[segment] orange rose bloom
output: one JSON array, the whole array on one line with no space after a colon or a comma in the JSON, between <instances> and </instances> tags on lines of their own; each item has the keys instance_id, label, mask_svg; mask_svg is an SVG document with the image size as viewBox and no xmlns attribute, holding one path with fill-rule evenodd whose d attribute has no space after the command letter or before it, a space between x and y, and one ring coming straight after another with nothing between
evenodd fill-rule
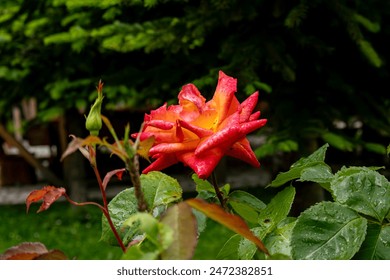
<instances>
[{"instance_id":1,"label":"orange rose bloom","mask_svg":"<svg viewBox=\"0 0 390 280\"><path fill-rule=\"evenodd\" d=\"M179 105L163 106L144 116L144 128L140 135L141 141L150 137L155 137L155 142L148 155L155 160L143 172L162 170L180 161L191 168L200 178L205 179L210 175L224 155L231 156L242 160L256 167L261 166L252 150L246 135L266 125L267 119L259 119L260 111L252 113L258 101L258 92L252 93L241 105L235 96L237 88L237 80L220 71L217 88L212 99L206 103L204 98L193 84L188 84L183 87L178 96Z\"/></svg>"}]
</instances>

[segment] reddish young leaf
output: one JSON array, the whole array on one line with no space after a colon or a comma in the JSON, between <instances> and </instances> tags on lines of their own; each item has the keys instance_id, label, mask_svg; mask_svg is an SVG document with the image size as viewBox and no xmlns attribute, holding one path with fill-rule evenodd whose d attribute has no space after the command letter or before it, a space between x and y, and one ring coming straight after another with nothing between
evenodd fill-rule
<instances>
[{"instance_id":1,"label":"reddish young leaf","mask_svg":"<svg viewBox=\"0 0 390 280\"><path fill-rule=\"evenodd\" d=\"M24 242L20 244L7 249L4 253L0 255L0 260L56 260L62 260L67 259L65 255L59 250L54 250L48 251L44 244L37 242Z\"/></svg>"},{"instance_id":2,"label":"reddish young leaf","mask_svg":"<svg viewBox=\"0 0 390 280\"><path fill-rule=\"evenodd\" d=\"M68 145L61 157L61 161L66 157L75 152L78 150L82 153L84 157L90 160L90 155L88 150L85 146L101 145L105 145L105 142L101 139L99 137L90 135L84 139L83 138L79 138L73 135L69 135L72 139L72 140Z\"/></svg>"},{"instance_id":3,"label":"reddish young leaf","mask_svg":"<svg viewBox=\"0 0 390 280\"><path fill-rule=\"evenodd\" d=\"M66 149L62 155L60 160L63 161L64 159L65 158L71 154L79 150L88 160L89 158L89 153L82 147L82 143L84 140L84 139L76 137L77 136L71 135L69 136L73 138L72 139L71 141L68 145Z\"/></svg>"},{"instance_id":4,"label":"reddish young leaf","mask_svg":"<svg viewBox=\"0 0 390 280\"><path fill-rule=\"evenodd\" d=\"M0 259L7 260L29 260L33 259L39 255L45 253L49 252L48 251L44 245L38 242L24 242L20 244L12 247L5 251L4 254L0 255Z\"/></svg>"},{"instance_id":5,"label":"reddish young leaf","mask_svg":"<svg viewBox=\"0 0 390 280\"><path fill-rule=\"evenodd\" d=\"M261 240L252 233L246 223L238 216L228 213L222 209L219 205L215 204L210 204L200 199L190 199L185 201L192 207L202 212L207 216L212 219L220 223L231 230L242 236L255 243L260 250L266 254L269 255L268 251Z\"/></svg>"},{"instance_id":6,"label":"reddish young leaf","mask_svg":"<svg viewBox=\"0 0 390 280\"><path fill-rule=\"evenodd\" d=\"M122 180L123 173L127 170L124 168L120 168L122 169L111 170L113 171L108 172L105 176L103 180L103 189L105 190L107 186L108 183L113 175L116 175L119 180Z\"/></svg>"},{"instance_id":7,"label":"reddish young leaf","mask_svg":"<svg viewBox=\"0 0 390 280\"><path fill-rule=\"evenodd\" d=\"M28 212L31 204L38 201L43 200L43 202L39 209L38 208L38 213L48 209L55 201L66 193L66 190L63 188L57 188L53 186L46 186L39 190L35 190L30 193L26 199L26 211Z\"/></svg>"}]
</instances>

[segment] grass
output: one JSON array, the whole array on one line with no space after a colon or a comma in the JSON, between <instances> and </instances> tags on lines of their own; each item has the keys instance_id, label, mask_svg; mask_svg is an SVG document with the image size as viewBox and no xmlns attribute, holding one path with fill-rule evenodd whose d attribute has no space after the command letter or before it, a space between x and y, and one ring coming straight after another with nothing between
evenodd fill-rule
<instances>
[{"instance_id":1,"label":"grass","mask_svg":"<svg viewBox=\"0 0 390 280\"><path fill-rule=\"evenodd\" d=\"M58 202L52 205L49 210L38 214L34 212L38 209L39 205L32 205L29 213L27 215L25 205L12 205L0 206L0 254L4 252L8 247L14 246L22 242L42 242L49 250L54 249L62 250L69 259L84 260L103 260L120 259L122 253L119 247L115 247L99 241L101 232L101 214L100 210L93 206L81 207L73 207L66 203ZM195 252L194 259L215 259L220 249L233 233L220 225L212 221L208 221L207 229L201 235Z\"/></svg>"}]
</instances>

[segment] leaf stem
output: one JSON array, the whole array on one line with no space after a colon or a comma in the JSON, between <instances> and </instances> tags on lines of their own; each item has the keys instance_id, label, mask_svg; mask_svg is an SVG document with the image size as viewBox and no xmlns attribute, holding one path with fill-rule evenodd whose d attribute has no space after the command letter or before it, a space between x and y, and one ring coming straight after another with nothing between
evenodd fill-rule
<instances>
[{"instance_id":1,"label":"leaf stem","mask_svg":"<svg viewBox=\"0 0 390 280\"><path fill-rule=\"evenodd\" d=\"M81 202L81 203L73 201L65 192L64 196L67 200L67 201L73 205L78 206L83 206L92 205L97 207L101 210L108 221L108 222L113 233L119 244L119 245L124 253L126 252L126 248L123 243L111 219L108 209L99 204L95 202Z\"/></svg>"}]
</instances>

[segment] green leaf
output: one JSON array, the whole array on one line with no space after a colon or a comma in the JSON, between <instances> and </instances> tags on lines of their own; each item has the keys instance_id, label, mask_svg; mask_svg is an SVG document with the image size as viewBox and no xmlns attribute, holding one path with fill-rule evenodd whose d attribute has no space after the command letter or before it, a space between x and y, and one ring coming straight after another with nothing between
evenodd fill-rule
<instances>
[{"instance_id":1,"label":"green leaf","mask_svg":"<svg viewBox=\"0 0 390 280\"><path fill-rule=\"evenodd\" d=\"M384 155L386 154L386 147L384 145L377 143L364 143L364 147L369 151L379 154Z\"/></svg>"},{"instance_id":2,"label":"green leaf","mask_svg":"<svg viewBox=\"0 0 390 280\"><path fill-rule=\"evenodd\" d=\"M120 230L121 232L125 232L124 243L129 244L131 240L131 245L123 257L125 259L157 259L161 254L165 250L171 245L174 240L173 235L173 230L167 225L160 222L149 213L141 212L137 212L129 217L123 224Z\"/></svg>"},{"instance_id":3,"label":"green leaf","mask_svg":"<svg viewBox=\"0 0 390 280\"><path fill-rule=\"evenodd\" d=\"M136 232L139 235L144 235L145 237L153 246L149 246L149 252L150 251L157 251L161 253L171 245L173 241L173 229L166 225L160 222L155 218L151 214L143 212L137 212L128 218L123 224L120 230L124 232L127 231L132 233ZM133 241L132 240L127 241Z\"/></svg>"},{"instance_id":4,"label":"green leaf","mask_svg":"<svg viewBox=\"0 0 390 280\"><path fill-rule=\"evenodd\" d=\"M239 259L242 260L249 260L253 259L256 253L257 249L255 245L251 242L249 242L249 240L242 238L239 243L237 254ZM264 236L264 228L258 227L251 229L252 233L256 236Z\"/></svg>"},{"instance_id":5,"label":"green leaf","mask_svg":"<svg viewBox=\"0 0 390 280\"><path fill-rule=\"evenodd\" d=\"M241 241L242 241L242 237L238 234L236 234L229 238L229 239L224 245L217 255L217 259L222 260L234 260L239 259L238 254L238 247Z\"/></svg>"},{"instance_id":6,"label":"green leaf","mask_svg":"<svg viewBox=\"0 0 390 280\"><path fill-rule=\"evenodd\" d=\"M291 248L290 244L292 233L292 231L295 226L296 222L296 218L287 218L280 223L279 223L275 230L271 232L268 236L265 237L264 242L271 255L271 256L278 255L291 256Z\"/></svg>"},{"instance_id":7,"label":"green leaf","mask_svg":"<svg viewBox=\"0 0 390 280\"><path fill-rule=\"evenodd\" d=\"M154 171L147 174L143 174L140 176L141 184L141 188L144 194L147 203L150 209L155 215L164 212L168 205L173 202L177 201L181 199L182 190L178 182L171 177L160 172ZM127 219L138 211L138 203L134 193L134 188L128 188L116 195L110 202L108 206L113 224L118 229L122 228L123 224ZM117 242L105 217L103 215L102 222L102 233L101 240L105 241L113 245L117 245ZM127 242L130 241L129 236L130 232L125 231L118 232L123 240L127 233Z\"/></svg>"},{"instance_id":8,"label":"green leaf","mask_svg":"<svg viewBox=\"0 0 390 280\"><path fill-rule=\"evenodd\" d=\"M158 259L159 253L158 251L150 252L144 252L141 247L142 246L136 245L127 249L126 254L125 252L122 256L122 259L127 260L154 260Z\"/></svg>"},{"instance_id":9,"label":"green leaf","mask_svg":"<svg viewBox=\"0 0 390 280\"><path fill-rule=\"evenodd\" d=\"M200 198L206 200L215 200L216 198L216 194L214 186L207 180L200 179L197 175L197 174L193 173L192 178L196 185L196 190L198 194L197 198ZM227 196L230 190L230 186L229 184L225 184L225 185L219 188L223 195Z\"/></svg>"},{"instance_id":10,"label":"green leaf","mask_svg":"<svg viewBox=\"0 0 390 280\"><path fill-rule=\"evenodd\" d=\"M383 61L382 60L376 51L371 44L371 43L365 40L362 39L358 41L358 44L362 53L373 66L377 68L381 67L383 65Z\"/></svg>"},{"instance_id":11,"label":"green leaf","mask_svg":"<svg viewBox=\"0 0 390 280\"><path fill-rule=\"evenodd\" d=\"M381 222L389 214L390 208L390 183L384 176L375 171L368 168L348 168L344 168L335 174L335 178L331 183L331 190L336 201L353 209L358 212L372 217Z\"/></svg>"},{"instance_id":12,"label":"green leaf","mask_svg":"<svg viewBox=\"0 0 390 280\"><path fill-rule=\"evenodd\" d=\"M124 221L126 220L132 215L138 211L138 205L137 200L134 193L134 188L129 188L131 189L126 189L121 192L112 199L108 205L112 222L117 230L120 229ZM112 245L119 245L113 234L105 216L103 214L102 221L102 229L101 240L107 242ZM123 240L124 232L118 232Z\"/></svg>"},{"instance_id":13,"label":"green leaf","mask_svg":"<svg viewBox=\"0 0 390 280\"><path fill-rule=\"evenodd\" d=\"M142 189L149 207L156 207L160 205L167 205L173 202L180 200L182 197L182 189L180 185L177 180L161 172L156 171L152 171L147 174L142 174L140 177Z\"/></svg>"},{"instance_id":14,"label":"green leaf","mask_svg":"<svg viewBox=\"0 0 390 280\"><path fill-rule=\"evenodd\" d=\"M190 199L186 201L190 206L202 212L215 221L223 225L229 229L237 233L246 238L247 242L252 242L262 251L267 254L269 254L263 243L256 235L254 235L245 222L238 216L227 212L217 204L208 203L203 200L194 198L196 199Z\"/></svg>"},{"instance_id":15,"label":"green leaf","mask_svg":"<svg viewBox=\"0 0 390 280\"><path fill-rule=\"evenodd\" d=\"M192 208L187 204L182 202L173 206L169 208L161 219L161 223L162 223L170 227L173 231L173 238L174 242L164 251L162 253L162 259L174 259L178 260L191 259L194 253L197 242L197 238L198 234L197 229L196 218L192 212Z\"/></svg>"},{"instance_id":16,"label":"green leaf","mask_svg":"<svg viewBox=\"0 0 390 280\"><path fill-rule=\"evenodd\" d=\"M328 147L329 147L329 144L325 144L322 146L310 155L308 157L304 157L300 159L290 167L298 167L305 166L312 163L319 162L323 162L325 159L326 152Z\"/></svg>"},{"instance_id":17,"label":"green leaf","mask_svg":"<svg viewBox=\"0 0 390 280\"><path fill-rule=\"evenodd\" d=\"M271 200L264 210L262 210L259 216L258 222L260 226L264 229L263 233L259 238L264 238L267 234L274 230L279 223L286 218L290 211L296 192L294 187L290 186L284 189L276 194Z\"/></svg>"},{"instance_id":18,"label":"green leaf","mask_svg":"<svg viewBox=\"0 0 390 280\"><path fill-rule=\"evenodd\" d=\"M371 260L375 259L390 260L390 225L384 225L384 226L377 224L368 224L366 237L359 251L355 256L354 259L358 259Z\"/></svg>"},{"instance_id":19,"label":"green leaf","mask_svg":"<svg viewBox=\"0 0 390 280\"><path fill-rule=\"evenodd\" d=\"M254 196L244 191L238 190L232 192L229 196L228 203L233 209L236 213L246 220L252 223L257 223L259 214L267 205Z\"/></svg>"},{"instance_id":20,"label":"green leaf","mask_svg":"<svg viewBox=\"0 0 390 280\"><path fill-rule=\"evenodd\" d=\"M367 18L357 13L354 13L353 15L354 19L369 31L374 33L378 33L379 32L381 28L379 23L377 22L373 22Z\"/></svg>"},{"instance_id":21,"label":"green leaf","mask_svg":"<svg viewBox=\"0 0 390 280\"><path fill-rule=\"evenodd\" d=\"M203 199L207 200L216 196L216 194L215 190L213 186L209 181L201 179L194 173L192 176L192 180L195 182L196 186L196 190L198 194L198 197Z\"/></svg>"},{"instance_id":22,"label":"green leaf","mask_svg":"<svg viewBox=\"0 0 390 280\"><path fill-rule=\"evenodd\" d=\"M334 176L331 169L327 164L323 163L319 163L308 167L302 170L300 178L300 181L309 181L317 183L329 190L330 183Z\"/></svg>"},{"instance_id":23,"label":"green leaf","mask_svg":"<svg viewBox=\"0 0 390 280\"><path fill-rule=\"evenodd\" d=\"M347 138L337 134L330 132L326 132L321 135L321 136L324 141L328 143L332 146L343 151L352 151L354 147L354 144L347 139Z\"/></svg>"},{"instance_id":24,"label":"green leaf","mask_svg":"<svg viewBox=\"0 0 390 280\"><path fill-rule=\"evenodd\" d=\"M207 216L203 213L195 209L193 209L193 213L197 221L198 234L204 231L206 229L207 225Z\"/></svg>"},{"instance_id":25,"label":"green leaf","mask_svg":"<svg viewBox=\"0 0 390 280\"><path fill-rule=\"evenodd\" d=\"M322 171L325 171L324 175L321 176L325 177L329 175L325 174L329 172L324 169L325 162L324 164L325 154L327 149L329 145L325 144L320 148L312 154L306 158L302 158L296 162L292 165L289 171L280 173L277 176L270 184L271 187L279 187L292 180L300 178L301 174L305 169L310 168L317 165L322 165Z\"/></svg>"},{"instance_id":26,"label":"green leaf","mask_svg":"<svg viewBox=\"0 0 390 280\"><path fill-rule=\"evenodd\" d=\"M375 259L389 260L390 258L390 225L387 225L382 227L381 232L379 236L378 244L375 256Z\"/></svg>"},{"instance_id":27,"label":"green leaf","mask_svg":"<svg viewBox=\"0 0 390 280\"><path fill-rule=\"evenodd\" d=\"M270 233L275 230L277 226L281 221L285 219L290 211L295 195L295 189L292 187L288 187L276 194L274 198L272 198L268 205L261 212L258 219L259 226L251 229L254 235L261 239L264 239ZM248 260L253 258L257 250L256 246L247 239L242 239L239 244L238 251L238 255L239 259L243 259Z\"/></svg>"},{"instance_id":28,"label":"green leaf","mask_svg":"<svg viewBox=\"0 0 390 280\"><path fill-rule=\"evenodd\" d=\"M321 202L304 211L298 218L292 233L291 242L291 251L294 259L317 259L336 260L351 259L359 249L365 238L367 225L367 220L361 217L353 210L337 203L329 202Z\"/></svg>"}]
</instances>

